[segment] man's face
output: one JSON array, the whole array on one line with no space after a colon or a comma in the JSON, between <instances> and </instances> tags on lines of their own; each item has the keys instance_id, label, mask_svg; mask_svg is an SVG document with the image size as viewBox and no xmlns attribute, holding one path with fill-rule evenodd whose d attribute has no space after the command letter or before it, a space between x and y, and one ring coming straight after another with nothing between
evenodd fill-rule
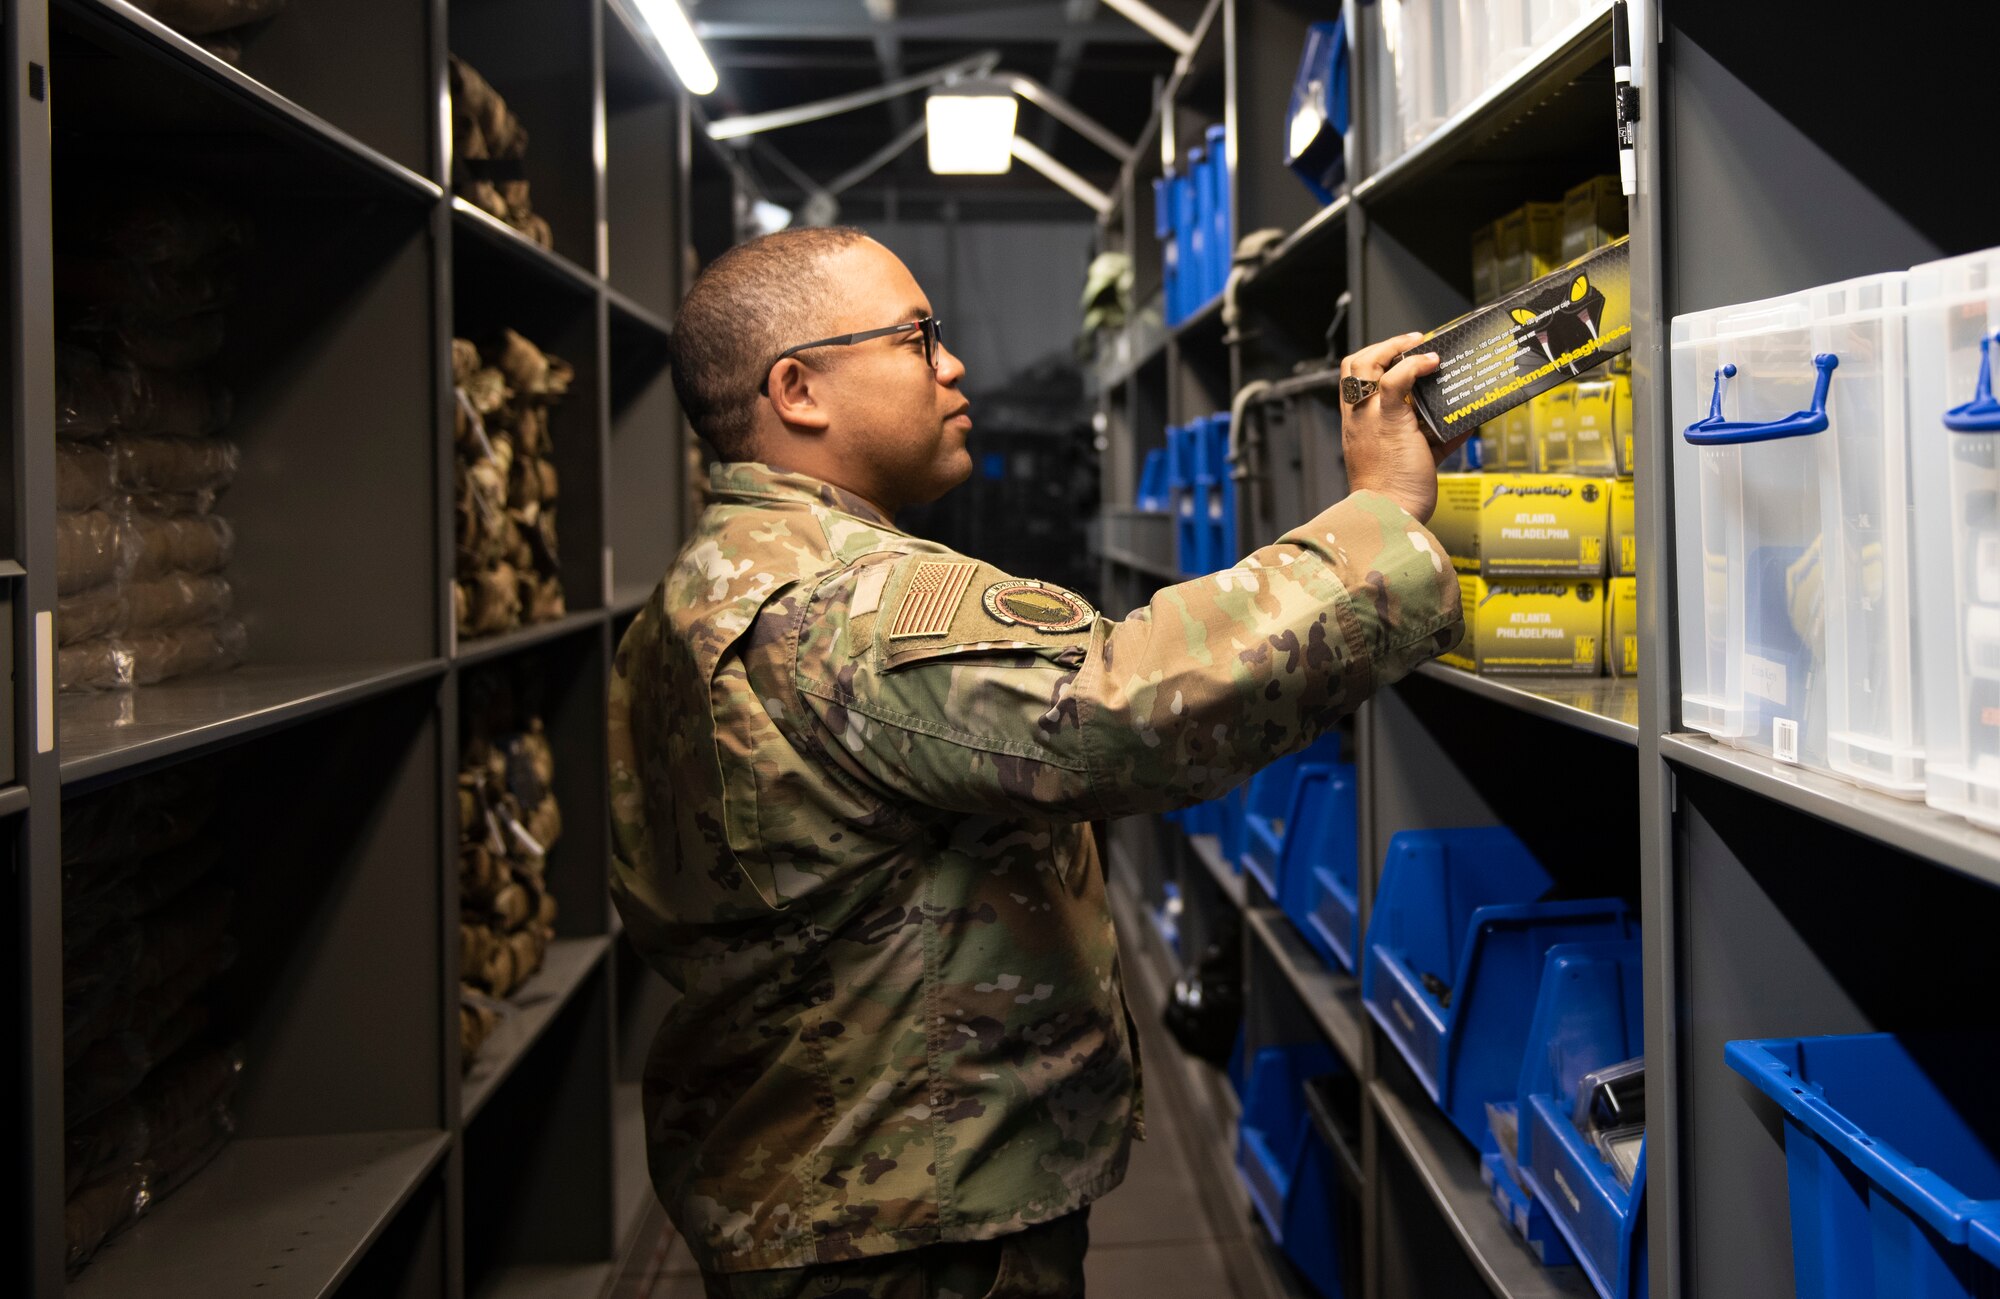
<instances>
[{"instance_id":1,"label":"man's face","mask_svg":"<svg viewBox=\"0 0 2000 1299\"><path fill-rule=\"evenodd\" d=\"M926 361L921 332L913 330L826 351L811 359L822 369L816 388L830 414L829 448L863 470L878 495L871 498L890 509L933 501L971 476L972 462L966 443L972 427L969 404L958 389L965 370L957 358L941 345L935 371ZM930 316L932 306L901 259L871 239L838 250L827 267L842 293L841 315L829 334L860 332Z\"/></svg>"}]
</instances>

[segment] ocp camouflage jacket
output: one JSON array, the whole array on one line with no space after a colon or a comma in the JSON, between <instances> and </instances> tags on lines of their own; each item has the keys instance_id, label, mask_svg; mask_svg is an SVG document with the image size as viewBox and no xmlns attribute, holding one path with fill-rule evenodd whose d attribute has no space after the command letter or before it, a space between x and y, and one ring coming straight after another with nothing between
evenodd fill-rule
<instances>
[{"instance_id":1,"label":"ocp camouflage jacket","mask_svg":"<svg viewBox=\"0 0 2000 1299\"><path fill-rule=\"evenodd\" d=\"M609 704L616 898L634 942L680 994L657 1036L646 1071L645 1110L653 1183L700 1265L711 1272L779 1268L1003 1235L1081 1208L1121 1180L1139 1103L1135 1046L1091 820L1173 808L1218 795L1269 761L1309 743L1373 691L1454 643L1461 631L1457 580L1434 538L1386 498L1358 493L1227 571L1168 588L1123 622L1098 616L1072 594L1023 582L896 530L863 500L811 478L740 463L714 471L713 505L618 648Z\"/></svg>"}]
</instances>

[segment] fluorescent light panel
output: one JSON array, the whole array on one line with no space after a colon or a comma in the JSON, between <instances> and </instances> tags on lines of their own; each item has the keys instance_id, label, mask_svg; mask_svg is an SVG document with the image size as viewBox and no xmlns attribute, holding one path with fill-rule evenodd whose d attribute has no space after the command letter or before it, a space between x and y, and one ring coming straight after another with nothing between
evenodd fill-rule
<instances>
[{"instance_id":1,"label":"fluorescent light panel","mask_svg":"<svg viewBox=\"0 0 2000 1299\"><path fill-rule=\"evenodd\" d=\"M679 80L690 93L700 96L712 93L719 87L715 69L678 0L633 0L634 5L664 50Z\"/></svg>"},{"instance_id":2,"label":"fluorescent light panel","mask_svg":"<svg viewBox=\"0 0 2000 1299\"><path fill-rule=\"evenodd\" d=\"M950 89L932 93L926 104L928 155L931 172L942 175L1003 174L1010 170L1018 103L1012 93L982 89L974 93Z\"/></svg>"}]
</instances>

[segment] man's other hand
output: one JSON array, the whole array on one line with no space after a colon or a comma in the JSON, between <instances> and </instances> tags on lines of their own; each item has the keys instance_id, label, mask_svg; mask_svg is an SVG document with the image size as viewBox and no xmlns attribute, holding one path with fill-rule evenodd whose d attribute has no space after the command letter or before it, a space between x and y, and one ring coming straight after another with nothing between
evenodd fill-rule
<instances>
[{"instance_id":1,"label":"man's other hand","mask_svg":"<svg viewBox=\"0 0 2000 1299\"><path fill-rule=\"evenodd\" d=\"M1439 357L1432 353L1416 353L1395 362L1396 357L1422 340L1423 334L1414 332L1363 348L1342 361L1341 375L1379 382L1379 391L1357 405L1342 405L1342 433L1350 489L1371 490L1388 497L1421 523L1428 523L1437 502L1437 464L1465 442L1469 432L1440 447L1428 438L1410 402L1415 382L1438 369Z\"/></svg>"}]
</instances>

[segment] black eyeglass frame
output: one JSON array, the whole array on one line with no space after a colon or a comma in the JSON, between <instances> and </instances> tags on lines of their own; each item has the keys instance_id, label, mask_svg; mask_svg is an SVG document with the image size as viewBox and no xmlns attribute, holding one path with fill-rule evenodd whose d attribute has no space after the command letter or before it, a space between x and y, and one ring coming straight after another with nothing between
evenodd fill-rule
<instances>
[{"instance_id":1,"label":"black eyeglass frame","mask_svg":"<svg viewBox=\"0 0 2000 1299\"><path fill-rule=\"evenodd\" d=\"M918 330L922 332L926 360L933 372L937 369L939 354L942 348L942 320L935 316L926 316L914 321L909 321L886 327L817 340L788 348L772 360L771 366L804 352L824 347L848 346L890 335ZM770 366L766 366L764 390L768 396L769 372Z\"/></svg>"}]
</instances>

